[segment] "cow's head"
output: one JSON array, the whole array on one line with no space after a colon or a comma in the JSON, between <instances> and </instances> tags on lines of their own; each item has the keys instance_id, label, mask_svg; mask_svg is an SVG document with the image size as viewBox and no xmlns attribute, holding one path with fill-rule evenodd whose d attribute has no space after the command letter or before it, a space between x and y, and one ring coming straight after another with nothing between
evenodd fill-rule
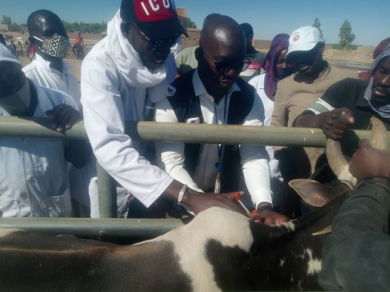
<instances>
[{"instance_id":1,"label":"cow's head","mask_svg":"<svg viewBox=\"0 0 390 292\"><path fill-rule=\"evenodd\" d=\"M336 196L343 194L350 191L356 186L357 180L349 171L349 164L343 155L341 150L341 146L339 142L329 139L328 138L326 147L328 162L332 170L342 184L334 187L330 187L308 179L294 180L289 183L292 188L300 195L304 202L312 208L318 208L323 206ZM380 150L388 150L388 137L386 128L380 120L376 118L372 118L371 121L373 125L370 140L371 146Z\"/></svg>"}]
</instances>

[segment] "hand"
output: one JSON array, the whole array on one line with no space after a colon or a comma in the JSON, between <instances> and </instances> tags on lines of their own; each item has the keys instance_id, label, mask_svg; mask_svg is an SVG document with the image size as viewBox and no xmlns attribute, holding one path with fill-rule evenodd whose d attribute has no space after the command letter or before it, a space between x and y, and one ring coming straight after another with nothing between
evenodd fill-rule
<instances>
[{"instance_id":1,"label":"hand","mask_svg":"<svg viewBox=\"0 0 390 292\"><path fill-rule=\"evenodd\" d=\"M382 175L390 178L390 152L376 149L371 146L368 140L361 140L359 146L359 150L355 152L351 160L349 169L352 175L358 179L359 181L369 176L376 175ZM377 180L387 183L389 181L382 179Z\"/></svg>"},{"instance_id":2,"label":"hand","mask_svg":"<svg viewBox=\"0 0 390 292\"><path fill-rule=\"evenodd\" d=\"M263 211L263 212L255 214L248 214L251 219L261 223L265 225L278 225L289 221L289 218L283 215L276 212L270 211Z\"/></svg>"},{"instance_id":3,"label":"hand","mask_svg":"<svg viewBox=\"0 0 390 292\"><path fill-rule=\"evenodd\" d=\"M322 129L327 138L334 140L340 140L347 129L348 129L349 125L355 122L352 111L347 108L339 108L341 109L336 109L331 112L322 114Z\"/></svg>"},{"instance_id":4,"label":"hand","mask_svg":"<svg viewBox=\"0 0 390 292\"><path fill-rule=\"evenodd\" d=\"M185 195L184 194L183 200L183 204L187 205L192 210L197 214L210 208L214 207L218 207L226 209L245 215L247 215L243 209L236 201L236 197L235 193L218 194L210 193L200 193L190 190L189 189ZM244 192L239 192L241 196L244 195Z\"/></svg>"},{"instance_id":5,"label":"hand","mask_svg":"<svg viewBox=\"0 0 390 292\"><path fill-rule=\"evenodd\" d=\"M68 129L72 127L77 121L81 119L81 116L79 112L70 106L65 104L63 104L55 107L51 110L47 111L46 114L50 120L54 122L52 126L52 128L59 132L63 131L64 129Z\"/></svg>"}]
</instances>

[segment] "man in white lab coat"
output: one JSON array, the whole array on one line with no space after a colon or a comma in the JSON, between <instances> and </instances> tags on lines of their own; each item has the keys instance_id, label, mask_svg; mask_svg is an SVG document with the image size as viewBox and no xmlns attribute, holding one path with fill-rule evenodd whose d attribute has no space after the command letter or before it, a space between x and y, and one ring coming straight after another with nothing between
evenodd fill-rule
<instances>
[{"instance_id":1,"label":"man in white lab coat","mask_svg":"<svg viewBox=\"0 0 390 292\"><path fill-rule=\"evenodd\" d=\"M68 172L68 162L77 167L83 167L90 152L90 147L87 141L69 141L55 138L49 139L45 138L1 137L0 144L0 217L72 217L72 212L69 189ZM53 129L60 131L70 127L81 117L76 104L68 94L40 86L27 78L21 69L20 63L4 45L0 44L0 116L14 116L44 118L49 118L53 120Z\"/></svg>"},{"instance_id":2,"label":"man in white lab coat","mask_svg":"<svg viewBox=\"0 0 390 292\"><path fill-rule=\"evenodd\" d=\"M173 0L144 1L140 0L123 0L120 10L108 24L107 37L97 44L84 60L82 67L81 87L85 126L97 160L102 166L116 181L133 195L147 208L161 196L182 204L197 213L214 206L218 206L239 212L243 211L234 201L234 194L226 195L215 195L199 193L176 181L165 172L149 163L142 155L144 150L140 145L125 134L125 121L143 121L153 108L154 104L174 93L174 89L169 86L175 77L175 61L170 49L185 32L178 19ZM91 202L96 194L91 192ZM118 197L118 202L128 201Z\"/></svg>"},{"instance_id":3,"label":"man in white lab coat","mask_svg":"<svg viewBox=\"0 0 390 292\"><path fill-rule=\"evenodd\" d=\"M30 64L26 66L23 70L28 78L42 86L68 93L74 100L79 107L80 105L80 90L78 81L74 74L70 72L71 66L64 60L70 48L70 42L66 31L62 21L57 15L50 11L46 10L40 10L31 14L28 19L28 28L30 35L30 39L34 40L34 44L37 49L36 59Z\"/></svg>"}]
</instances>

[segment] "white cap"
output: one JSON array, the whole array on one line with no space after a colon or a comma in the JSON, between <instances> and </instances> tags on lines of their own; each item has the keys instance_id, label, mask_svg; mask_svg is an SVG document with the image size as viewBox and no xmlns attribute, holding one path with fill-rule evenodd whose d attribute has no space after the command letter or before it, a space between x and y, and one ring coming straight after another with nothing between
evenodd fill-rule
<instances>
[{"instance_id":1,"label":"white cap","mask_svg":"<svg viewBox=\"0 0 390 292\"><path fill-rule=\"evenodd\" d=\"M293 52L298 51L309 51L313 49L316 45L317 44L321 42L324 43L324 40L322 39L320 31L316 28L311 26L305 26L307 27L303 27L299 28L292 33L289 40L289 46L287 55Z\"/></svg>"},{"instance_id":2,"label":"white cap","mask_svg":"<svg viewBox=\"0 0 390 292\"><path fill-rule=\"evenodd\" d=\"M20 62L18 60L11 52L7 47L2 44L0 44L0 62L2 61L6 61L18 63L20 66Z\"/></svg>"}]
</instances>

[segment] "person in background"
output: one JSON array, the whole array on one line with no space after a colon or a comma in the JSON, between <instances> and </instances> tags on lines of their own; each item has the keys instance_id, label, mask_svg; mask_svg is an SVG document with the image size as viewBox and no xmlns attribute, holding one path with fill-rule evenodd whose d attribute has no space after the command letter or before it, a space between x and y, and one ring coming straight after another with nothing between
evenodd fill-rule
<instances>
[{"instance_id":1,"label":"person in background","mask_svg":"<svg viewBox=\"0 0 390 292\"><path fill-rule=\"evenodd\" d=\"M7 46L6 43L6 42L3 35L0 33L0 44L4 44L2 45Z\"/></svg>"},{"instance_id":2,"label":"person in background","mask_svg":"<svg viewBox=\"0 0 390 292\"><path fill-rule=\"evenodd\" d=\"M256 90L264 106L265 117L264 122L264 126L270 126L275 102L275 96L277 89L277 85L279 81L295 73L295 70L291 63L286 60L286 55L288 51L289 39L289 35L285 34L279 34L273 38L270 50L267 55L265 65L265 73L256 77L252 78L249 82ZM273 194L273 205L278 206L280 202L279 202L283 179L279 169L279 161L274 158L273 146L267 146L266 149L270 157L271 187Z\"/></svg>"},{"instance_id":3,"label":"person in background","mask_svg":"<svg viewBox=\"0 0 390 292\"><path fill-rule=\"evenodd\" d=\"M254 77L260 74L261 69L265 63L266 59L266 54L258 51L253 47L253 40L254 34L253 27L248 23L244 23L240 25L244 32L246 37L247 42L247 46L246 65L243 71L240 76L243 79L247 82Z\"/></svg>"},{"instance_id":4,"label":"person in background","mask_svg":"<svg viewBox=\"0 0 390 292\"><path fill-rule=\"evenodd\" d=\"M84 41L82 35L81 37L81 32L79 32L77 37L76 38L76 42L72 49L74 54L77 58L79 60L83 60L84 58Z\"/></svg>"},{"instance_id":5,"label":"person in background","mask_svg":"<svg viewBox=\"0 0 390 292\"><path fill-rule=\"evenodd\" d=\"M379 54L383 52L390 43L390 38L387 38L385 39L379 43L379 44L375 49L373 53L373 59L376 59ZM359 78L363 81L368 81L371 79L371 75L370 71L366 71L368 72L360 72L359 74Z\"/></svg>"},{"instance_id":6,"label":"person in background","mask_svg":"<svg viewBox=\"0 0 390 292\"><path fill-rule=\"evenodd\" d=\"M12 54L16 57L17 57L17 50L16 46L14 42L14 40L13 41L12 39L9 47L11 51Z\"/></svg>"},{"instance_id":7,"label":"person in background","mask_svg":"<svg viewBox=\"0 0 390 292\"><path fill-rule=\"evenodd\" d=\"M30 36L30 40L36 49L37 53L35 61L23 68L26 76L38 84L49 88L58 90L69 94L80 108L80 91L78 81L71 71L71 66L64 60L70 48L70 44L68 36L62 21L57 15L50 11L46 10L38 10L31 14L28 19L27 23Z\"/></svg>"},{"instance_id":8,"label":"person in background","mask_svg":"<svg viewBox=\"0 0 390 292\"><path fill-rule=\"evenodd\" d=\"M176 56L176 61L177 75L180 76L184 75L187 72L197 68L198 66L198 60L196 59L195 52L198 47L199 46L194 46L196 47L190 47L183 50ZM203 26L212 18L220 16L220 14L216 13L212 13L207 16L204 21Z\"/></svg>"},{"instance_id":9,"label":"person in background","mask_svg":"<svg viewBox=\"0 0 390 292\"><path fill-rule=\"evenodd\" d=\"M28 50L28 55L31 62L33 62L35 60L36 50L34 43L33 38L29 37Z\"/></svg>"},{"instance_id":10,"label":"person in background","mask_svg":"<svg viewBox=\"0 0 390 292\"><path fill-rule=\"evenodd\" d=\"M175 61L176 61L177 75L180 76L184 75L185 73L197 68L198 66L198 60L196 59L195 52L198 47L197 46L195 47L190 47L183 50L179 53L178 54Z\"/></svg>"},{"instance_id":11,"label":"person in background","mask_svg":"<svg viewBox=\"0 0 390 292\"><path fill-rule=\"evenodd\" d=\"M322 269L317 280L321 287L329 291L348 291L365 292L388 291L390 286L390 239L389 232L390 194L390 152L377 150L370 146L369 141L363 139L360 143L360 148L354 155L350 163L350 171L358 181L358 185L351 194L348 200L344 202L333 223L333 229L325 243L322 254Z\"/></svg>"},{"instance_id":12,"label":"person in background","mask_svg":"<svg viewBox=\"0 0 390 292\"><path fill-rule=\"evenodd\" d=\"M178 54L182 51L183 40L181 36L179 40L171 49L171 52L174 56L176 58Z\"/></svg>"},{"instance_id":13,"label":"person in background","mask_svg":"<svg viewBox=\"0 0 390 292\"><path fill-rule=\"evenodd\" d=\"M187 73L175 80L172 86L176 88L176 93L156 105L155 121L159 122L174 123L209 124L222 124L256 126L263 126L264 110L260 99L253 88L239 77L243 67L246 53L246 41L245 36L237 22L226 16L218 16L206 22L201 33L199 48L195 52L199 65L197 69ZM270 178L267 153L264 146L230 145L207 145L176 143L157 143L157 160L159 166L180 182L199 192L231 192L238 189L242 172L250 195L248 202L253 209L258 209L258 213L265 218L265 223L270 225L283 223L289 219L274 212L272 206L272 195L270 189Z\"/></svg>"},{"instance_id":14,"label":"person in background","mask_svg":"<svg viewBox=\"0 0 390 292\"><path fill-rule=\"evenodd\" d=\"M90 148L86 141L9 137L2 137L0 147L0 213L2 217L72 217L72 211L69 191L68 172L68 162L77 167L81 167L85 164ZM73 100L68 94L40 86L27 78L21 69L21 65L6 47L0 44L0 116L19 116L23 118L33 117L38 118L50 118L53 122L53 129L60 131L71 128L76 121L81 117Z\"/></svg>"},{"instance_id":15,"label":"person in background","mask_svg":"<svg viewBox=\"0 0 390 292\"><path fill-rule=\"evenodd\" d=\"M297 73L290 76L278 82L278 88L275 97L275 106L271 126L276 127L292 127L295 120L299 115L319 99L330 86L343 79L348 78L358 78L358 72L330 66L327 62L323 60L324 42L318 29L311 26L306 26L295 30L291 35L289 41L289 48L286 57L293 65ZM279 161L279 165L284 181L283 197L281 203L281 212L290 217L298 217L300 214L300 197L288 186L288 182L293 179L308 178L314 173L316 163L318 159L324 152L322 148L282 147L274 147L275 152L275 156Z\"/></svg>"},{"instance_id":16,"label":"person in background","mask_svg":"<svg viewBox=\"0 0 390 292\"><path fill-rule=\"evenodd\" d=\"M174 93L174 89L169 85L174 81L176 73L174 58L169 49L178 41L182 34L187 35L178 18L173 0L169 1L158 0L146 2L141 0L122 0L120 10L108 24L107 36L94 47L84 60L81 72L81 85L85 127L95 155L101 166L126 190L122 197L118 196L118 207L125 210L129 199L132 195L146 207L150 207L158 198L163 197L187 206L196 213L200 212L214 206L230 209L242 213L242 209L234 202L235 194L222 195L198 193L172 178L164 171L153 165L144 157L145 145L132 140L125 132L125 121L143 121L152 118L154 105ZM97 180L93 179L90 187L91 205L93 217L99 217L97 190Z\"/></svg>"},{"instance_id":17,"label":"person in background","mask_svg":"<svg viewBox=\"0 0 390 292\"><path fill-rule=\"evenodd\" d=\"M334 140L340 140L347 129L364 130L370 129L371 125L371 117L376 117L382 120L386 127L390 130L390 43L387 48L376 57L371 67L371 76L370 81L364 81L356 79L346 79L339 82L330 87L320 99L305 111L297 118L295 123L297 127L321 128L327 137ZM353 153L347 152L344 148L344 155L351 157Z\"/></svg>"}]
</instances>

